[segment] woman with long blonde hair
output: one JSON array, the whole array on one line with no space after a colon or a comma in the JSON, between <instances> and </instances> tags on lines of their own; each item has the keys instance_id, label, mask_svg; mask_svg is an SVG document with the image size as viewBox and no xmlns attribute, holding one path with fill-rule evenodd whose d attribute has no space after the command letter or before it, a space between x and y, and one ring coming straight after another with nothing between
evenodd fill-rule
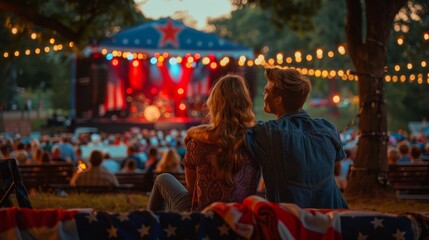
<instances>
[{"instance_id":1,"label":"woman with long blonde hair","mask_svg":"<svg viewBox=\"0 0 429 240\"><path fill-rule=\"evenodd\" d=\"M163 153L161 158L156 167L156 171L159 172L182 173L181 161L180 157L176 150L172 148L169 148L168 150Z\"/></svg>"},{"instance_id":2,"label":"woman with long blonde hair","mask_svg":"<svg viewBox=\"0 0 429 240\"><path fill-rule=\"evenodd\" d=\"M245 80L237 75L225 75L214 86L207 101L208 113L207 118L209 123L194 127L189 129L185 141L187 150L183 162L186 181L186 189L171 174L161 174L156 178L148 203L148 209L154 211L164 210L179 211L199 211L215 201L230 202L240 202L246 197L255 193L260 175L259 167L250 157L244 145L244 136L247 128L254 125L255 117L252 108L252 101Z\"/></svg>"}]
</instances>

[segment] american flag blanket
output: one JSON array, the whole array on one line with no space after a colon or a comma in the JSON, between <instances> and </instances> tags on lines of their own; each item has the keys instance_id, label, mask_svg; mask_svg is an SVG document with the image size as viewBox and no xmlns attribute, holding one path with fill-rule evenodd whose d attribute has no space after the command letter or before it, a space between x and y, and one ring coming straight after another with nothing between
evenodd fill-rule
<instances>
[{"instance_id":1,"label":"american flag blanket","mask_svg":"<svg viewBox=\"0 0 429 240\"><path fill-rule=\"evenodd\" d=\"M52 209L42 210L7 208L0 210L0 239L220 239L224 240L231 239L366 239L429 239L428 229L429 219L423 214L411 213L396 215L367 211L303 209L294 204L278 204L269 202L260 197L250 196L241 203L214 203L203 211L196 213L153 212L144 210L121 213L100 212L77 210L60 210Z\"/></svg>"}]
</instances>

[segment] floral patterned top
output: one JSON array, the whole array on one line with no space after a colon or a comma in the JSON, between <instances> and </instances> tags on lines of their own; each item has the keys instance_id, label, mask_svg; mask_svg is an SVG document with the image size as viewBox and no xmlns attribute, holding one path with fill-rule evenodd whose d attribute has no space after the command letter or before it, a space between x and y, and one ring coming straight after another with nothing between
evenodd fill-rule
<instances>
[{"instance_id":1,"label":"floral patterned top","mask_svg":"<svg viewBox=\"0 0 429 240\"><path fill-rule=\"evenodd\" d=\"M192 211L200 211L212 203L217 201L226 202L240 202L248 196L256 193L257 187L260 177L260 169L258 164L254 162L248 153L246 152L244 156L244 163L242 167L234 176L234 186L228 186L220 180L220 173L211 163L212 158L216 157L217 146L213 144L205 143L192 138L187 143L187 150L183 162L185 167L195 171L196 175L194 191L192 194Z\"/></svg>"}]
</instances>

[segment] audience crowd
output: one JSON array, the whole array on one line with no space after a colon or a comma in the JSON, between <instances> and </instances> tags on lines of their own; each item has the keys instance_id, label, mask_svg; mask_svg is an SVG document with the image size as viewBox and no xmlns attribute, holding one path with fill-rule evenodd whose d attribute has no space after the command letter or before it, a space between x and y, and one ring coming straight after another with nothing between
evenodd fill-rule
<instances>
[{"instance_id":1,"label":"audience crowd","mask_svg":"<svg viewBox=\"0 0 429 240\"><path fill-rule=\"evenodd\" d=\"M102 155L102 160L100 166L112 174L121 173L183 172L182 160L186 149L183 142L186 130L179 131L174 129L169 131L141 130L134 129L121 134L93 133L82 133L73 141L71 133L48 135L43 135L38 139L27 140L20 137L12 138L0 134L0 159L15 158L18 164L45 164L55 162L69 162L75 165L78 172L95 167L89 156L82 156L82 146L92 146L99 150ZM390 134L387 155L388 164L409 164L429 162L429 136L424 134L408 134L404 129ZM347 186L347 179L350 169L356 156L359 131L355 129L350 129L339 133L347 156L336 164L335 169L336 181L339 188L343 191ZM122 146L127 146L126 157L118 159L113 159L108 151L108 146Z\"/></svg>"}]
</instances>

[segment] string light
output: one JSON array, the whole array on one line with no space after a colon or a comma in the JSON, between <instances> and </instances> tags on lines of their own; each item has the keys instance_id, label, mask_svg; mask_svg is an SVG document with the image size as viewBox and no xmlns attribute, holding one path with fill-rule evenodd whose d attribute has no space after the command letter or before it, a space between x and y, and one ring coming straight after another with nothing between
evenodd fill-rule
<instances>
[{"instance_id":1,"label":"string light","mask_svg":"<svg viewBox=\"0 0 429 240\"><path fill-rule=\"evenodd\" d=\"M316 50L316 55L318 59L324 58L323 57L323 50L320 48Z\"/></svg>"},{"instance_id":2,"label":"string light","mask_svg":"<svg viewBox=\"0 0 429 240\"><path fill-rule=\"evenodd\" d=\"M344 55L346 51L344 46L342 45L341 44L338 48L338 52L342 55Z\"/></svg>"},{"instance_id":3,"label":"string light","mask_svg":"<svg viewBox=\"0 0 429 240\"><path fill-rule=\"evenodd\" d=\"M399 45L403 45L404 41L404 39L401 35L401 37L398 37L397 40L397 44Z\"/></svg>"}]
</instances>

